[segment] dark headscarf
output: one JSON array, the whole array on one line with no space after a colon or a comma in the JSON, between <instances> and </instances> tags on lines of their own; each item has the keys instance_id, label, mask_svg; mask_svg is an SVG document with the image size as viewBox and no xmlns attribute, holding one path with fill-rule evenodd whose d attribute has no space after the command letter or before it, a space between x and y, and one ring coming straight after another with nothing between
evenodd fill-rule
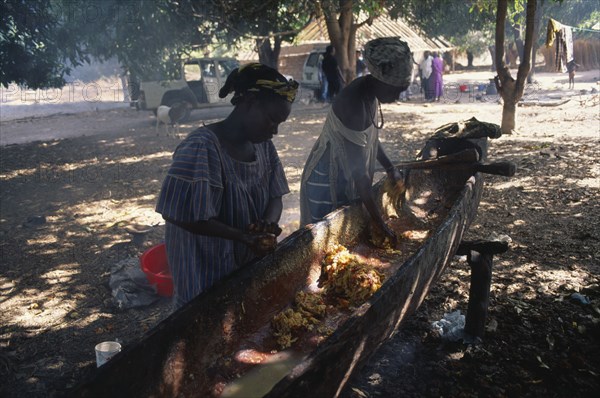
<instances>
[{"instance_id":1,"label":"dark headscarf","mask_svg":"<svg viewBox=\"0 0 600 398\"><path fill-rule=\"evenodd\" d=\"M250 92L260 96L277 96L291 103L294 101L298 87L298 82L292 80L288 80L275 69L259 63L250 63L235 69L229 74L224 85L219 92L219 97L224 98L233 91L234 95L230 102L235 106L246 93Z\"/></svg>"},{"instance_id":2,"label":"dark headscarf","mask_svg":"<svg viewBox=\"0 0 600 398\"><path fill-rule=\"evenodd\" d=\"M364 56L369 70L374 77L383 82L396 87L406 87L410 85L413 65L413 58L408 44L396 37L385 37L372 40L367 43L364 48Z\"/></svg>"}]
</instances>

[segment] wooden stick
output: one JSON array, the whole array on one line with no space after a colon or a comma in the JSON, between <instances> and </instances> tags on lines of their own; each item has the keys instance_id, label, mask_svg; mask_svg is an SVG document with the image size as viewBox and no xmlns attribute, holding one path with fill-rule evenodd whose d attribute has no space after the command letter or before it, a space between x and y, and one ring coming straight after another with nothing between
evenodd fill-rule
<instances>
[{"instance_id":1,"label":"wooden stick","mask_svg":"<svg viewBox=\"0 0 600 398\"><path fill-rule=\"evenodd\" d=\"M516 172L516 166L514 163L507 161L499 161L501 162L485 163L479 163L475 162L471 163L457 163L440 165L435 167L441 168L442 167L446 170L469 169L473 172L479 172L488 174L504 176L508 177L512 177Z\"/></svg>"},{"instance_id":2,"label":"wooden stick","mask_svg":"<svg viewBox=\"0 0 600 398\"><path fill-rule=\"evenodd\" d=\"M466 254L469 265L471 268L471 274L468 307L465 326L465 332L469 335L479 338L483 338L489 305L490 290L492 278L493 258L494 254L505 253L508 249L508 242L496 241L476 240L478 241L462 241L456 253L462 256Z\"/></svg>"},{"instance_id":3,"label":"wooden stick","mask_svg":"<svg viewBox=\"0 0 600 398\"><path fill-rule=\"evenodd\" d=\"M536 106L543 107L554 107L562 105L570 101L570 99L568 99L558 102L551 102L553 103L547 102L519 102L517 105L520 107Z\"/></svg>"},{"instance_id":4,"label":"wooden stick","mask_svg":"<svg viewBox=\"0 0 600 398\"><path fill-rule=\"evenodd\" d=\"M477 163L473 166L475 171L484 173L489 174L511 177L516 173L516 165L512 162L504 161L487 164Z\"/></svg>"},{"instance_id":5,"label":"wooden stick","mask_svg":"<svg viewBox=\"0 0 600 398\"><path fill-rule=\"evenodd\" d=\"M474 148L462 150L462 151L439 157L435 159L431 159L412 161L401 162L394 165L396 167L400 169L426 169L446 166L450 164L463 163L476 163L479 159L479 152Z\"/></svg>"},{"instance_id":6,"label":"wooden stick","mask_svg":"<svg viewBox=\"0 0 600 398\"><path fill-rule=\"evenodd\" d=\"M483 338L489 305L489 300L492 277L493 255L481 253L473 250L468 254L468 262L471 268L469 296L468 306L464 332L474 337Z\"/></svg>"},{"instance_id":7,"label":"wooden stick","mask_svg":"<svg viewBox=\"0 0 600 398\"><path fill-rule=\"evenodd\" d=\"M511 177L516 173L516 166L513 162L503 161L491 163L478 163L479 158L479 154L476 149L470 148L434 159L401 162L394 164L394 167L401 169L427 169L442 168L450 170L455 169L472 168L474 172L479 172L489 174ZM380 169L376 171L384 171Z\"/></svg>"}]
</instances>

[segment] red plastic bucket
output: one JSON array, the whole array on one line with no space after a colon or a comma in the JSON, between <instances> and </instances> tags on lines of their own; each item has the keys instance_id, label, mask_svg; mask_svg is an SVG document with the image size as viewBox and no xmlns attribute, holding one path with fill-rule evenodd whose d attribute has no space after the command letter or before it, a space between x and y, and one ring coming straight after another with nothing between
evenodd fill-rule
<instances>
[{"instance_id":1,"label":"red plastic bucket","mask_svg":"<svg viewBox=\"0 0 600 398\"><path fill-rule=\"evenodd\" d=\"M163 243L152 247L144 252L140 257L140 265L142 270L145 274L150 284L157 286L157 293L161 296L170 297L173 293L173 286L172 277L169 270L166 249L166 245Z\"/></svg>"}]
</instances>

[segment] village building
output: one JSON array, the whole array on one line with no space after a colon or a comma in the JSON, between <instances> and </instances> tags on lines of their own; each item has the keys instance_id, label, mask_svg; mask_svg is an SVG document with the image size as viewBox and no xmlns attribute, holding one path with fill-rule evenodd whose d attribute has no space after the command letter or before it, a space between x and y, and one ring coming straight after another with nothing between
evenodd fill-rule
<instances>
[{"instance_id":1,"label":"village building","mask_svg":"<svg viewBox=\"0 0 600 398\"><path fill-rule=\"evenodd\" d=\"M372 25L366 24L360 27L356 33L356 48L361 49L366 42L375 38L382 37L396 36L407 42L415 57L415 61L419 60L425 50L437 51L442 54L453 50L454 46L442 37L431 37L406 22L400 18L394 19L387 15L381 15L373 21ZM278 69L282 74L291 76L300 81L305 78L302 74L305 61L308 55L315 49L324 49L330 42L325 21L322 17L311 21L298 33L294 43L283 43L280 52ZM237 58L241 63L258 62L258 54L254 51L246 51L239 53Z\"/></svg>"}]
</instances>

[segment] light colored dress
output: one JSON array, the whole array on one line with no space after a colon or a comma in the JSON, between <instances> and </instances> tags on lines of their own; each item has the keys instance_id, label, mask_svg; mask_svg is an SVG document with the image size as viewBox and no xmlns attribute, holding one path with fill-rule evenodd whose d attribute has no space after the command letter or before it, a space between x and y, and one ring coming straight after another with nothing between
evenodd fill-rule
<instances>
[{"instance_id":1,"label":"light colored dress","mask_svg":"<svg viewBox=\"0 0 600 398\"><path fill-rule=\"evenodd\" d=\"M168 218L187 223L215 219L238 229L245 229L248 225L262 218L270 200L288 193L289 189L282 166L273 143L269 141L255 145L256 159L251 162L244 162L233 159L221 147L217 135L204 127L191 133L175 150L172 164L164 181L155 210ZM174 283L174 297L176 308L181 306L225 276L255 257L247 246L239 242L216 237L194 234L167 221L165 236L168 260Z\"/></svg>"},{"instance_id":2,"label":"light colored dress","mask_svg":"<svg viewBox=\"0 0 600 398\"><path fill-rule=\"evenodd\" d=\"M326 119L322 132L307 159L302 176L300 192L301 225L305 225L319 220L332 211L359 198L351 173L350 165L354 160L346 157L344 144L346 140L363 148L366 152L366 163L365 168L372 179L374 173L379 141L377 128L373 125L362 131L353 130L344 126L331 107Z\"/></svg>"}]
</instances>

